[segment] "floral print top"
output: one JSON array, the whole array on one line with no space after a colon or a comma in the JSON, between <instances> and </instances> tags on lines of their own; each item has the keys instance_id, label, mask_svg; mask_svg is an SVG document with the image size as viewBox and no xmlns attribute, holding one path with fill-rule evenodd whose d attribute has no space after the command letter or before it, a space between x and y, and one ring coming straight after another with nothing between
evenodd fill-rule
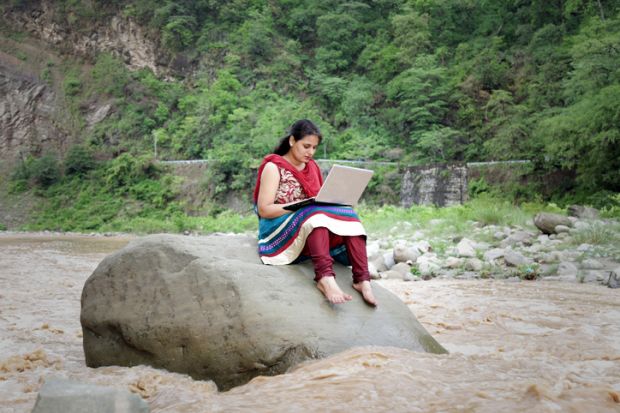
<instances>
[{"instance_id":1,"label":"floral print top","mask_svg":"<svg viewBox=\"0 0 620 413\"><path fill-rule=\"evenodd\" d=\"M291 172L281 167L278 167L280 175L280 181L278 189L276 193L275 204L282 204L299 201L308 198L304 190L299 182Z\"/></svg>"}]
</instances>

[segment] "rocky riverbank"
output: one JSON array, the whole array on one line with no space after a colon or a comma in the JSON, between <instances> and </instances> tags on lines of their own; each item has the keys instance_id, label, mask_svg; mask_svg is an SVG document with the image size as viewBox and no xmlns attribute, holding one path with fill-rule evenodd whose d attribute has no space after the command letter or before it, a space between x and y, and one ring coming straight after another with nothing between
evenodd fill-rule
<instances>
[{"instance_id":1,"label":"rocky riverbank","mask_svg":"<svg viewBox=\"0 0 620 413\"><path fill-rule=\"evenodd\" d=\"M472 230L465 236L450 236L450 231L434 232L433 227L442 225L442 219L431 220L427 228L411 231L412 224L403 221L390 229L390 235L373 240L369 238L368 249L371 273L375 279L398 279L406 281L416 281L437 278L471 279L484 278L504 279L514 281L541 279L585 283L603 284L613 288L620 286L620 223L615 220L599 218L597 211L590 208L574 207L569 210L570 215L539 213L527 225L484 225L479 222L467 222ZM408 232L412 234L406 238L400 234Z\"/></svg>"}]
</instances>

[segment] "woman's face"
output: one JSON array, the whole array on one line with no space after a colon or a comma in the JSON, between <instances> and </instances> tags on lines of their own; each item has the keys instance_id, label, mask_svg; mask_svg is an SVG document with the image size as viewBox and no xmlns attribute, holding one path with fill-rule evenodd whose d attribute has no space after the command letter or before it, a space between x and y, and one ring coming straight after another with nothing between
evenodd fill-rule
<instances>
[{"instance_id":1,"label":"woman's face","mask_svg":"<svg viewBox=\"0 0 620 413\"><path fill-rule=\"evenodd\" d=\"M292 137L289 138L289 141L292 145L289 151L289 153L296 162L305 163L309 162L313 157L316 150L320 142L319 136L315 135L308 135L297 141Z\"/></svg>"}]
</instances>

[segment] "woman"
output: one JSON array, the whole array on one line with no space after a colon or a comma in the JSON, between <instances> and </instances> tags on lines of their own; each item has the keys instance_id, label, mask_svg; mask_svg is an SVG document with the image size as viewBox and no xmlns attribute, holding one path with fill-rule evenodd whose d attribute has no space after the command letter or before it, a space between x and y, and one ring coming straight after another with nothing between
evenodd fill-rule
<instances>
[{"instance_id":1,"label":"woman","mask_svg":"<svg viewBox=\"0 0 620 413\"><path fill-rule=\"evenodd\" d=\"M254 196L254 201L259 220L259 254L264 264L283 265L299 261L305 257L311 258L314 266L317 287L331 303L340 304L353 299L350 295L344 293L336 283L333 262L334 258L352 267L354 287L369 305L377 305L370 283L366 250L366 236L365 231L357 215L351 207L339 206L310 205L293 212L283 209L288 205L307 198L316 196L322 184L320 168L312 158L322 139L319 129L310 120L300 120L294 123L289 134L283 138L272 154L265 157L259 169Z\"/></svg>"}]
</instances>

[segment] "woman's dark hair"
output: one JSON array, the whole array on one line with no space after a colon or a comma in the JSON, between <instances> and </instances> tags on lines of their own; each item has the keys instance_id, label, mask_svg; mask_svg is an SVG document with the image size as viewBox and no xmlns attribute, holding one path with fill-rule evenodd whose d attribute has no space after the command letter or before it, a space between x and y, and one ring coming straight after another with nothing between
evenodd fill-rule
<instances>
[{"instance_id":1,"label":"woman's dark hair","mask_svg":"<svg viewBox=\"0 0 620 413\"><path fill-rule=\"evenodd\" d=\"M272 153L282 156L286 154L290 149L289 139L292 135L296 142L310 135L316 135L321 143L322 135L318 127L311 121L306 119L302 119L295 122L291 127L289 132L280 141Z\"/></svg>"}]
</instances>

